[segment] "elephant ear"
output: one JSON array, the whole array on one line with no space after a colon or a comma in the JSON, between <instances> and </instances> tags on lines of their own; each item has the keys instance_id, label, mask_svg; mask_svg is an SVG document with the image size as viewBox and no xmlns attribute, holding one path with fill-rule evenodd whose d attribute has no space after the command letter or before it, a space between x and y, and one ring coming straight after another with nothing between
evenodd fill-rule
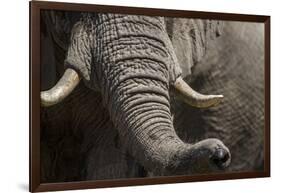
<instances>
[{"instance_id":1,"label":"elephant ear","mask_svg":"<svg viewBox=\"0 0 281 193\"><path fill-rule=\"evenodd\" d=\"M210 20L197 19L175 18L165 18L166 25L166 29L170 38L175 51L175 53L182 69L182 76L185 77L191 74L191 68L198 62L202 59L206 52L207 47L209 42L214 39L220 35L222 31L223 25L222 21Z\"/></svg>"}]
</instances>

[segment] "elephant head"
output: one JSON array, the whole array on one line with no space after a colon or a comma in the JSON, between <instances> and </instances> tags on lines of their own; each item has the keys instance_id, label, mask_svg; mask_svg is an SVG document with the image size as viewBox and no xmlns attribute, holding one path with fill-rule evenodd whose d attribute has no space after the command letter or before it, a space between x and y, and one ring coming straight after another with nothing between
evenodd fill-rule
<instances>
[{"instance_id":1,"label":"elephant head","mask_svg":"<svg viewBox=\"0 0 281 193\"><path fill-rule=\"evenodd\" d=\"M132 156L148 170L158 175L169 175L211 171L227 167L230 162L230 153L227 147L218 139L206 139L194 144L184 143L177 135L174 128L170 108L170 93L173 89L180 98L188 104L197 107L209 107L217 104L222 100L223 95L204 95L196 92L183 80L181 66L179 60L180 56L175 53L180 40L177 36L177 31L171 32L169 25L180 26L171 20L166 20L161 17L155 17L128 15L92 13L83 13L80 19L72 27L70 40L65 61L66 69L63 76L54 87L49 90L41 92L41 102L43 106L51 106L61 101L71 93L81 80L90 88L101 93L104 106L108 109L111 119L119 133L122 142ZM191 20L194 23L189 23L190 32L182 38L189 40L191 50L186 50L192 64L188 63L189 68L200 58L203 52L199 50L204 48L204 43L210 35L209 33L199 34L194 30L196 25L204 28L205 32L209 32L210 23L207 21L199 24Z\"/></svg>"}]
</instances>

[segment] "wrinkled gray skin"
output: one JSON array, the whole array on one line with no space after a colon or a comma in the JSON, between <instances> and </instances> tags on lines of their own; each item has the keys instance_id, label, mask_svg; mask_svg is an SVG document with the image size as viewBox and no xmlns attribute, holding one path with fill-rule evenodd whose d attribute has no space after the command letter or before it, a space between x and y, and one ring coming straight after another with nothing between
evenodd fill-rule
<instances>
[{"instance_id":1,"label":"wrinkled gray skin","mask_svg":"<svg viewBox=\"0 0 281 193\"><path fill-rule=\"evenodd\" d=\"M180 102L175 103L175 118L174 122L179 135L187 142L192 143L205 138L214 137L221 139L230 150L232 158L232 162L228 170L233 171L244 171L263 170L264 120L264 25L258 23L236 22L224 22L223 35L207 47L207 53L202 61L192 68L192 75L187 78L190 85L202 93L211 93L215 91L224 95L224 99L222 103L216 107L207 109L198 109L192 108ZM184 124L189 124L189 128L197 128L195 129L181 129Z\"/></svg>"},{"instance_id":2,"label":"wrinkled gray skin","mask_svg":"<svg viewBox=\"0 0 281 193\"><path fill-rule=\"evenodd\" d=\"M169 175L203 173L217 171L217 163L209 158L218 157L216 153L218 148L228 151L221 141L216 139L209 139L191 145L182 141L194 143L206 138L220 138L234 150L234 155L245 155L245 157L235 157L235 162L238 169L253 169L257 164L252 161L254 156L248 156L249 152L259 154L248 146L245 150L235 146L231 141L234 132L243 143L250 137L255 140L256 136L251 134L252 130L239 130L242 123L248 126L249 121L240 120L233 131L231 122L236 113L241 116L233 106L228 110L219 107L205 110L215 112L221 109L221 113L235 114L229 116L227 130L212 117L204 119L204 127L186 121L191 120L195 122L204 118L204 111L194 110L174 100L173 93L170 89L170 85L183 70L182 74L192 78L191 84L196 85L196 76L205 73L203 68L194 64L202 58L208 43L217 33L217 28L201 29L195 32L190 30L190 36L182 35L188 46L183 49L179 46L182 40L174 35L175 29L182 28L181 22L168 19L164 22L163 18L155 18L143 17L109 18L96 16L86 25L81 25L76 19L72 28L72 36L66 46L56 40L50 41L50 37L59 36L53 32L45 32L41 41L55 44L55 57L47 56L46 63L47 73L42 74L42 90L52 87L63 72L62 64L66 57L66 65L76 69L83 77L83 81L66 100L55 106L42 110L42 130L41 134L42 142L42 159L41 177L43 182L69 181L91 179L104 179L138 177L142 177L150 175ZM49 69L50 63L56 64L56 77L51 81L55 73ZM220 93L220 88L210 85L213 93ZM197 89L206 89L205 85L210 82L205 81ZM50 51L50 46L45 43L41 49ZM186 50L189 57L180 53L181 50ZM211 126L218 128L217 132L210 130ZM190 75L192 65L196 74ZM176 60L180 60L181 68L177 65ZM211 65L225 65L219 61L215 61L219 63ZM118 27L124 30L116 31L116 23ZM48 76L48 81L44 81L44 75ZM196 24L197 20L189 20ZM193 29L191 24L187 29ZM207 79L211 74L205 74ZM228 100L223 103L228 106ZM249 133L244 138L244 132ZM257 132L258 140L261 134ZM86 33L82 30L86 26ZM78 43L82 39L84 43ZM172 118L174 113L174 125ZM199 22L199 26L204 24Z\"/></svg>"}]
</instances>

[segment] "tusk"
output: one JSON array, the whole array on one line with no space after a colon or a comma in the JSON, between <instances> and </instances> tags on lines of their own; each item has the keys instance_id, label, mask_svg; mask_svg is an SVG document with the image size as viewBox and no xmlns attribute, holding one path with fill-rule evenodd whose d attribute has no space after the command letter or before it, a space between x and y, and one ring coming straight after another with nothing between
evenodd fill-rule
<instances>
[{"instance_id":1,"label":"tusk","mask_svg":"<svg viewBox=\"0 0 281 193\"><path fill-rule=\"evenodd\" d=\"M80 78L78 74L75 70L68 68L66 70L61 78L55 86L50 89L46 91L41 91L40 95L41 99L41 105L45 107L51 106L56 104L60 102L70 94L78 84L80 82Z\"/></svg>"},{"instance_id":2,"label":"tusk","mask_svg":"<svg viewBox=\"0 0 281 193\"><path fill-rule=\"evenodd\" d=\"M214 106L221 102L223 98L223 95L204 95L194 91L180 76L175 82L174 86L180 98L186 103L192 106L200 108L206 108L212 106Z\"/></svg>"}]
</instances>

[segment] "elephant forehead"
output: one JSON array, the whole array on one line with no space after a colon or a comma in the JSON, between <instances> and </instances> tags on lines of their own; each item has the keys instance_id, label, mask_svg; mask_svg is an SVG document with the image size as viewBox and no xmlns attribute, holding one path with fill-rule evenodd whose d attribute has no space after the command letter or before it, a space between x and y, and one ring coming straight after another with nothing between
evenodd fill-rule
<instances>
[{"instance_id":1,"label":"elephant forehead","mask_svg":"<svg viewBox=\"0 0 281 193\"><path fill-rule=\"evenodd\" d=\"M154 17L130 15L106 14L101 14L98 20L99 26L97 26L97 45L102 45L96 48L96 54L103 57L97 60L101 60L110 68L115 67L117 64L119 69L120 64L130 64L132 67L132 61L139 61L133 63L133 68L143 68L142 64L146 64L141 61L145 61L149 60L154 63L158 63L158 69L160 70L167 69L165 70L171 74L165 76L174 79L181 73L179 69L175 70L176 63L177 63L173 48L165 28L164 18L160 17Z\"/></svg>"},{"instance_id":2,"label":"elephant forehead","mask_svg":"<svg viewBox=\"0 0 281 193\"><path fill-rule=\"evenodd\" d=\"M151 32L151 29L154 33L156 31L154 30L163 31L165 28L164 17L152 17L140 15L133 15L113 14L98 14L96 20L96 26L99 31L100 28L100 30L104 29L106 31L110 30L111 31L117 31L115 32L119 35L123 35L122 34L126 35L126 33L132 34L139 33L141 34Z\"/></svg>"},{"instance_id":3,"label":"elephant forehead","mask_svg":"<svg viewBox=\"0 0 281 193\"><path fill-rule=\"evenodd\" d=\"M112 42L116 40L124 39L124 45L130 45L133 41L141 38L145 41L145 38L151 39L160 42L164 43L168 37L166 33L164 19L160 17L154 17L131 15L107 14L98 14L95 24L94 23L95 30L94 30L98 40L99 38L104 45L109 44L108 46L113 46ZM143 44L147 42L139 42L137 42Z\"/></svg>"}]
</instances>

